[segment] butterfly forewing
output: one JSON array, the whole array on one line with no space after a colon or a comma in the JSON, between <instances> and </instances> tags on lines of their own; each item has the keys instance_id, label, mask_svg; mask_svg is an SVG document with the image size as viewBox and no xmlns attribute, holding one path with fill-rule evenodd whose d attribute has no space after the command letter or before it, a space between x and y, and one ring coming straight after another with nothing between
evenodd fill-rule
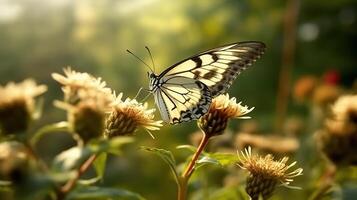
<instances>
[{"instance_id":1,"label":"butterfly forewing","mask_svg":"<svg viewBox=\"0 0 357 200\"><path fill-rule=\"evenodd\" d=\"M240 42L212 49L186 59L168 68L155 78L155 82L159 84L152 87L155 88L155 100L164 121L174 124L194 120L199 118L207 112L213 97L223 93L230 87L233 81L239 73L253 63L264 53L265 47L264 43L258 42Z\"/></svg>"},{"instance_id":2,"label":"butterfly forewing","mask_svg":"<svg viewBox=\"0 0 357 200\"><path fill-rule=\"evenodd\" d=\"M163 72L160 76L183 76L195 79L200 81L206 85L210 89L212 97L214 97L225 92L231 85L233 81L241 71L245 69L253 63L264 53L265 47L264 43L258 42L240 42L209 50L180 62L172 66Z\"/></svg>"}]
</instances>

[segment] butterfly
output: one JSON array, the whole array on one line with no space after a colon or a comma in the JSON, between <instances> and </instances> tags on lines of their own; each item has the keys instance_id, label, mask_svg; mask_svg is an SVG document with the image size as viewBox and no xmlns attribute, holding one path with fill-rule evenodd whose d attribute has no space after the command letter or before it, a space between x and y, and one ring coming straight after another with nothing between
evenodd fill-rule
<instances>
[{"instance_id":1,"label":"butterfly","mask_svg":"<svg viewBox=\"0 0 357 200\"><path fill-rule=\"evenodd\" d=\"M205 51L196 55L183 60L169 67L158 75L153 72L147 74L150 80L149 87L150 92L154 94L155 102L164 121L173 124L195 120L207 113L213 98L221 94L226 92L238 75L245 69L253 63L264 53L266 47L264 43L256 41L248 41L229 44L220 47Z\"/></svg>"}]
</instances>

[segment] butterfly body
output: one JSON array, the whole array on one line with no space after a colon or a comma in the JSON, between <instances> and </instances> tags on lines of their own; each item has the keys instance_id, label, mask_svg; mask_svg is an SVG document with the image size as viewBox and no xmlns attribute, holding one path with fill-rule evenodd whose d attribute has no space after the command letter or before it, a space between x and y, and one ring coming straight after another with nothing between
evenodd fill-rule
<instances>
[{"instance_id":1,"label":"butterfly body","mask_svg":"<svg viewBox=\"0 0 357 200\"><path fill-rule=\"evenodd\" d=\"M265 46L262 42L241 42L227 45L203 52L197 55L184 60L168 68L158 75L153 73L149 74L150 82L149 87L150 91L154 94L155 102L158 107L164 121L174 124L191 121L199 118L207 112L213 98L225 92L231 85L240 72L250 65L264 53Z\"/></svg>"}]
</instances>

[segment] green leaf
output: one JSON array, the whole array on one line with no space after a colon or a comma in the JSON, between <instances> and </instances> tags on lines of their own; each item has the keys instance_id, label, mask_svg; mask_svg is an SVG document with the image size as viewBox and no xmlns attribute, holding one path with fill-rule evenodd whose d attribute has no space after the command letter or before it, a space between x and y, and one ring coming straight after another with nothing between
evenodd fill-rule
<instances>
[{"instance_id":1,"label":"green leaf","mask_svg":"<svg viewBox=\"0 0 357 200\"><path fill-rule=\"evenodd\" d=\"M107 155L108 154L104 152L102 153L98 156L97 157L93 164L98 177L99 177L101 180L104 175L106 166Z\"/></svg>"},{"instance_id":2,"label":"green leaf","mask_svg":"<svg viewBox=\"0 0 357 200\"><path fill-rule=\"evenodd\" d=\"M207 164L212 164L217 165L223 167L225 167L229 165L232 165L238 162L239 160L238 156L236 154L224 153L208 153L204 151L202 151L202 152L199 159L196 162L196 164L195 169L196 169L203 166ZM197 148L191 145L181 145L176 147L178 149L187 149L193 153L195 152ZM188 162L191 160L189 159L187 162Z\"/></svg>"},{"instance_id":3,"label":"green leaf","mask_svg":"<svg viewBox=\"0 0 357 200\"><path fill-rule=\"evenodd\" d=\"M72 148L66 150L57 155L54 160L53 165L53 169L58 172L70 171L78 168L84 162L94 153L87 148L76 147L72 147Z\"/></svg>"},{"instance_id":4,"label":"green leaf","mask_svg":"<svg viewBox=\"0 0 357 200\"><path fill-rule=\"evenodd\" d=\"M6 181L0 180L0 192L2 191L7 192L11 191L11 187L12 183L10 181Z\"/></svg>"},{"instance_id":5,"label":"green leaf","mask_svg":"<svg viewBox=\"0 0 357 200\"><path fill-rule=\"evenodd\" d=\"M78 180L78 183L82 185L86 185L86 186L95 184L96 183L101 180L101 177L97 176L96 177L87 179L82 179Z\"/></svg>"},{"instance_id":6,"label":"green leaf","mask_svg":"<svg viewBox=\"0 0 357 200\"><path fill-rule=\"evenodd\" d=\"M60 172L69 171L76 169L92 155L95 154L99 154L107 152L116 152L116 153L120 152L120 147L123 145L133 141L133 139L129 137L116 137L118 138L108 139L96 140L89 144L84 147L80 147L76 146L62 152L54 158L53 169ZM102 157L96 158L100 160L97 161L98 165L96 169L97 173L102 176L104 174L105 162L106 156L103 155Z\"/></svg>"},{"instance_id":7,"label":"green leaf","mask_svg":"<svg viewBox=\"0 0 357 200\"><path fill-rule=\"evenodd\" d=\"M199 169L198 168L207 164L212 164L220 166L222 166L219 161L213 158L207 156L203 156L203 157L196 161L196 164L195 169Z\"/></svg>"},{"instance_id":8,"label":"green leaf","mask_svg":"<svg viewBox=\"0 0 357 200\"><path fill-rule=\"evenodd\" d=\"M236 164L238 161L239 160L237 155L228 153L208 153L204 152L202 157L201 155L200 159L196 162L196 169L203 166L207 164L212 164L217 165L223 167L227 167L225 166Z\"/></svg>"},{"instance_id":9,"label":"green leaf","mask_svg":"<svg viewBox=\"0 0 357 200\"><path fill-rule=\"evenodd\" d=\"M175 178L176 183L179 184L179 182L180 178L176 169L176 162L173 155L170 151L163 149L149 147L143 146L142 145L141 149L154 153L157 155L166 162L169 166Z\"/></svg>"},{"instance_id":10,"label":"green leaf","mask_svg":"<svg viewBox=\"0 0 357 200\"><path fill-rule=\"evenodd\" d=\"M205 156L210 157L212 159L216 160L220 165L225 166L232 165L236 164L239 160L239 158L236 154L226 153L206 153Z\"/></svg>"},{"instance_id":11,"label":"green leaf","mask_svg":"<svg viewBox=\"0 0 357 200\"><path fill-rule=\"evenodd\" d=\"M197 148L197 147L190 145L180 145L175 148L180 149L186 149L192 152L192 153L196 152Z\"/></svg>"},{"instance_id":12,"label":"green leaf","mask_svg":"<svg viewBox=\"0 0 357 200\"><path fill-rule=\"evenodd\" d=\"M32 136L30 140L30 143L33 147L37 143L40 138L49 133L64 131L68 131L68 122L63 121L61 122L56 123L48 125L47 125L41 128Z\"/></svg>"},{"instance_id":13,"label":"green leaf","mask_svg":"<svg viewBox=\"0 0 357 200\"><path fill-rule=\"evenodd\" d=\"M95 140L88 144L87 147L88 148L94 153L108 152L109 153L115 154L117 155L121 153L121 151L120 147L125 144L130 143L134 141L135 140L131 137L117 136L119 137L115 137L108 139Z\"/></svg>"},{"instance_id":14,"label":"green leaf","mask_svg":"<svg viewBox=\"0 0 357 200\"><path fill-rule=\"evenodd\" d=\"M76 189L68 195L67 200L96 200L101 199L120 200L145 200L143 197L138 194L132 192L127 190L116 188L112 188L96 187L93 186L89 187L84 187Z\"/></svg>"}]
</instances>

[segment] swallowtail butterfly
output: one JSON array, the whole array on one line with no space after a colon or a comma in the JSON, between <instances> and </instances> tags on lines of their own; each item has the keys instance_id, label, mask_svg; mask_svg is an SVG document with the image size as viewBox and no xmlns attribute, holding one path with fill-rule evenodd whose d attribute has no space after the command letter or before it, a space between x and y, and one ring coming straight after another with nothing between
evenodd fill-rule
<instances>
[{"instance_id":1,"label":"swallowtail butterfly","mask_svg":"<svg viewBox=\"0 0 357 200\"><path fill-rule=\"evenodd\" d=\"M237 76L243 70L252 64L264 53L265 47L265 43L254 41L240 42L226 45L203 52L188 58L169 67L158 75L154 73L148 73L150 80L149 90L154 94L155 103L158 107L163 120L172 124L191 121L199 118L207 112L210 106L212 99L220 94L225 93Z\"/></svg>"}]
</instances>

